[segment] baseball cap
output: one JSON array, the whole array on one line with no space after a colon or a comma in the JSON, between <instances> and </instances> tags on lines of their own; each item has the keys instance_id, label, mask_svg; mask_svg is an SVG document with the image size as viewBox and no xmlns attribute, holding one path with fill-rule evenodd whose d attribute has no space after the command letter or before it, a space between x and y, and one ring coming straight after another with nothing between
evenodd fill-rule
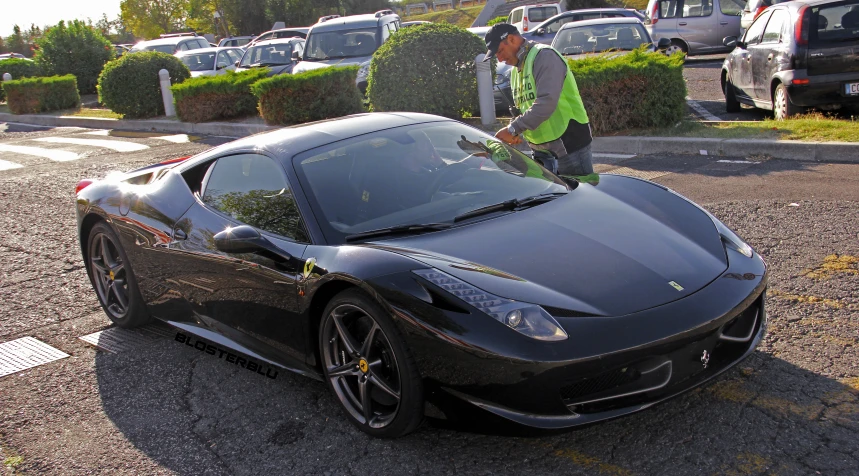
<instances>
[{"instance_id":1,"label":"baseball cap","mask_svg":"<svg viewBox=\"0 0 859 476\"><path fill-rule=\"evenodd\" d=\"M484 39L488 50L483 61L487 61L494 57L501 42L511 34L519 35L518 29L513 25L506 23L499 23L492 26L490 30L486 34Z\"/></svg>"}]
</instances>

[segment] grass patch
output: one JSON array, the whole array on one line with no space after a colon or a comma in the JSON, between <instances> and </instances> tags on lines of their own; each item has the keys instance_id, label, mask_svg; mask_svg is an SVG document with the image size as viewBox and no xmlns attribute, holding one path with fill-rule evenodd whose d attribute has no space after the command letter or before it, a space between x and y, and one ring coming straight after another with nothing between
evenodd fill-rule
<instances>
[{"instance_id":1,"label":"grass patch","mask_svg":"<svg viewBox=\"0 0 859 476\"><path fill-rule=\"evenodd\" d=\"M84 107L74 110L61 111L61 115L67 116L88 117L101 118L118 119L122 119L123 115L114 112L108 109L99 108L97 109Z\"/></svg>"},{"instance_id":2,"label":"grass patch","mask_svg":"<svg viewBox=\"0 0 859 476\"><path fill-rule=\"evenodd\" d=\"M438 23L449 23L464 28L469 28L485 6L480 4L479 6L469 7L458 9L451 9L438 12L432 12L424 14L420 14L407 16L403 16L403 21L428 21Z\"/></svg>"},{"instance_id":3,"label":"grass patch","mask_svg":"<svg viewBox=\"0 0 859 476\"><path fill-rule=\"evenodd\" d=\"M611 7L622 8L633 8L637 10L644 10L647 8L648 0L606 0L607 6Z\"/></svg>"},{"instance_id":4,"label":"grass patch","mask_svg":"<svg viewBox=\"0 0 859 476\"><path fill-rule=\"evenodd\" d=\"M8 468L14 470L23 463L24 459L20 456L13 456L11 457L7 457L4 461L4 465Z\"/></svg>"},{"instance_id":5,"label":"grass patch","mask_svg":"<svg viewBox=\"0 0 859 476\"><path fill-rule=\"evenodd\" d=\"M819 113L813 113L782 121L770 119L752 122L734 122L702 123L694 121L684 121L673 127L654 129L630 130L618 133L618 135L714 138L731 139L760 139L821 141L859 142L859 121L831 118Z\"/></svg>"}]
</instances>

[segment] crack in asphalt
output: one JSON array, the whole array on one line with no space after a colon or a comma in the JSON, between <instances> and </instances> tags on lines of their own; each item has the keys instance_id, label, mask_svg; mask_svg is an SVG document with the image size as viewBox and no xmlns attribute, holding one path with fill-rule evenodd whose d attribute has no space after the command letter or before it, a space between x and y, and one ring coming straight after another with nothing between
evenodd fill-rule
<instances>
[{"instance_id":1,"label":"crack in asphalt","mask_svg":"<svg viewBox=\"0 0 859 476\"><path fill-rule=\"evenodd\" d=\"M213 450L204 437L197 433L196 427L198 422L202 419L202 416L197 414L194 410L191 400L191 395L194 391L193 378L197 362L204 357L201 355L191 359L189 363L188 377L185 391L182 397L182 402L193 419L190 426L189 431L191 435L196 440L204 450L212 455L220 468L224 470L227 474L234 474L227 463L221 457L217 451Z\"/></svg>"}]
</instances>

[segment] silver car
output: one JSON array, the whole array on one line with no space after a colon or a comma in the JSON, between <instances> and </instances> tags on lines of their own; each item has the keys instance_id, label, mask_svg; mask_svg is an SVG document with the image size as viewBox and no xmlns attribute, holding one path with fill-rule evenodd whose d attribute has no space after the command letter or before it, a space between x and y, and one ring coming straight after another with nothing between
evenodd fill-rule
<instances>
[{"instance_id":1,"label":"silver car","mask_svg":"<svg viewBox=\"0 0 859 476\"><path fill-rule=\"evenodd\" d=\"M745 5L745 0L650 0L646 11L647 17L644 22L650 36L656 41L666 37L672 42L666 53L670 54L681 51L690 55L710 54L731 51L730 47L724 46L722 39L729 36L739 37L740 33L740 16Z\"/></svg>"},{"instance_id":2,"label":"silver car","mask_svg":"<svg viewBox=\"0 0 859 476\"><path fill-rule=\"evenodd\" d=\"M213 76L224 74L228 71L235 70L236 64L241 58L244 51L240 48L201 48L199 49L184 51L174 54L189 68L192 77L207 76Z\"/></svg>"},{"instance_id":3,"label":"silver car","mask_svg":"<svg viewBox=\"0 0 859 476\"><path fill-rule=\"evenodd\" d=\"M627 17L644 20L643 16L638 11L624 8L595 8L591 9L582 9L563 12L548 19L530 31L522 34L524 38L540 43L551 45L558 31L567 23L605 18L616 18Z\"/></svg>"}]
</instances>

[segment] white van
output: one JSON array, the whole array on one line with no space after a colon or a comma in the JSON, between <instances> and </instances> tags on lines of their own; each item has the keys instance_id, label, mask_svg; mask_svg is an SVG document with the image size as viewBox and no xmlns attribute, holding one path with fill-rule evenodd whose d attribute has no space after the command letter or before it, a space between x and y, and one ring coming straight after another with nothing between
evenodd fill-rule
<instances>
[{"instance_id":1,"label":"white van","mask_svg":"<svg viewBox=\"0 0 859 476\"><path fill-rule=\"evenodd\" d=\"M557 4L533 4L518 7L513 9L509 14L507 22L517 27L520 32L526 32L532 29L544 21L556 15L561 13L561 7Z\"/></svg>"}]
</instances>

